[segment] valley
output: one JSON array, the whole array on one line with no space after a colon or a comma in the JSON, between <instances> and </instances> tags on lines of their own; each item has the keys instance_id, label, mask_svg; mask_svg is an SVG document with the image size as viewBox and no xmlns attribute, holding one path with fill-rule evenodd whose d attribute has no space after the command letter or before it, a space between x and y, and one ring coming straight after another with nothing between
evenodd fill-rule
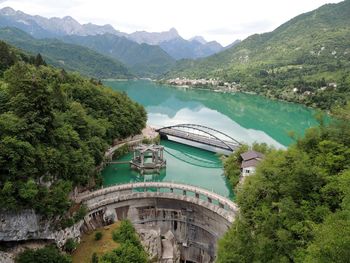
<instances>
[{"instance_id":1,"label":"valley","mask_svg":"<svg viewBox=\"0 0 350 263\"><path fill-rule=\"evenodd\" d=\"M289 2L268 8L272 2L231 2L219 0L214 4L171 3L99 1L43 2L16 0L0 0L0 263L158 263L323 262L348 263L350 238L350 0L319 1L325 4Z\"/></svg>"}]
</instances>

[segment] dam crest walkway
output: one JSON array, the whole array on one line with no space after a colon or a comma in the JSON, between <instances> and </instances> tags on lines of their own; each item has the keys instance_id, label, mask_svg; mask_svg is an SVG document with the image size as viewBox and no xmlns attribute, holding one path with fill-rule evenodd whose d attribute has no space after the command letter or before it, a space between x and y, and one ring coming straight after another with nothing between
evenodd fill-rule
<instances>
[{"instance_id":1,"label":"dam crest walkway","mask_svg":"<svg viewBox=\"0 0 350 263\"><path fill-rule=\"evenodd\" d=\"M232 223L238 211L238 207L233 201L218 194L196 186L189 185L170 182L139 182L137 183L131 183L112 186L100 189L93 192L78 195L76 199L77 202L81 202L87 205L89 212L94 211L102 207L107 206L110 204L121 202L129 200L147 198L160 198L185 201L191 203L204 207L222 216Z\"/></svg>"}]
</instances>

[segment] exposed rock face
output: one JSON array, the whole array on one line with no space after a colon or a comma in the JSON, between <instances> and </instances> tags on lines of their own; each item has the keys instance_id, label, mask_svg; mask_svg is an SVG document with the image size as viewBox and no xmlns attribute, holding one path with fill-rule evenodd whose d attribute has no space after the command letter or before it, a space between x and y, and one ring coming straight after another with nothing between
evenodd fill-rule
<instances>
[{"instance_id":1,"label":"exposed rock face","mask_svg":"<svg viewBox=\"0 0 350 263\"><path fill-rule=\"evenodd\" d=\"M127 35L116 30L110 25L104 25L100 26L89 23L90 24L81 24L72 17L68 16L61 18L54 17L49 19L41 16L33 16L20 11L16 11L9 7L5 7L7 8L0 9L0 15L3 16L2 25L19 27L21 29L29 33L35 37L43 38L48 37L55 37L65 35L93 35L109 33L121 36Z\"/></svg>"},{"instance_id":2,"label":"exposed rock face","mask_svg":"<svg viewBox=\"0 0 350 263\"><path fill-rule=\"evenodd\" d=\"M162 254L161 261L159 262L166 263L179 263L181 254L179 247L177 244L177 241L173 233L170 230L166 233L165 233L162 239Z\"/></svg>"},{"instance_id":3,"label":"exposed rock face","mask_svg":"<svg viewBox=\"0 0 350 263\"><path fill-rule=\"evenodd\" d=\"M38 240L50 240L55 242L58 247L62 247L65 243L67 239L71 238L79 240L80 234L80 228L83 223L82 221L76 224L71 227L65 229L59 230L54 229L54 225L52 221L46 220L40 216L36 214L33 210L25 210L18 212L10 212L0 211L0 241L15 241Z\"/></svg>"},{"instance_id":4,"label":"exposed rock face","mask_svg":"<svg viewBox=\"0 0 350 263\"><path fill-rule=\"evenodd\" d=\"M158 228L153 228L140 226L136 226L136 230L139 235L142 244L146 251L150 256L151 259L160 259L162 254L162 249L161 238L160 229Z\"/></svg>"},{"instance_id":5,"label":"exposed rock face","mask_svg":"<svg viewBox=\"0 0 350 263\"><path fill-rule=\"evenodd\" d=\"M179 263L180 261L181 253L175 236L170 230L163 235L161 235L161 231L158 226L154 226L136 225L135 227L137 232L140 236L141 242L146 251L150 256L153 261L151 262L168 263Z\"/></svg>"},{"instance_id":6,"label":"exposed rock face","mask_svg":"<svg viewBox=\"0 0 350 263\"><path fill-rule=\"evenodd\" d=\"M128 36L129 38L130 39L138 43L144 43L152 45L158 45L164 41L168 41L179 38L180 36L175 28L171 28L169 31L159 32L155 32L137 31L133 33Z\"/></svg>"},{"instance_id":7,"label":"exposed rock face","mask_svg":"<svg viewBox=\"0 0 350 263\"><path fill-rule=\"evenodd\" d=\"M12 254L10 253L8 253L0 251L0 262L3 263L14 263L14 258Z\"/></svg>"}]
</instances>

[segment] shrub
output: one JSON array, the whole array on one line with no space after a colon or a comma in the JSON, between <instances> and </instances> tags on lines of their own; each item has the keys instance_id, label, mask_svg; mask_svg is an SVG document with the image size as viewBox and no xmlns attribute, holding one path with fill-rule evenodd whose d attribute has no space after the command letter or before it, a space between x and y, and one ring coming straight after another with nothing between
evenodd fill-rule
<instances>
[{"instance_id":1,"label":"shrub","mask_svg":"<svg viewBox=\"0 0 350 263\"><path fill-rule=\"evenodd\" d=\"M99 259L95 251L92 255L91 262L92 263L98 263L99 261Z\"/></svg>"},{"instance_id":2,"label":"shrub","mask_svg":"<svg viewBox=\"0 0 350 263\"><path fill-rule=\"evenodd\" d=\"M146 253L141 246L141 248L140 248L129 242L126 242L122 244L116 249L112 251L114 252L107 253L102 257L102 261L105 263L112 263L116 262L121 263L144 263L148 262L147 254Z\"/></svg>"},{"instance_id":3,"label":"shrub","mask_svg":"<svg viewBox=\"0 0 350 263\"><path fill-rule=\"evenodd\" d=\"M113 240L119 243L123 243L128 242L140 248L141 247L142 247L140 242L136 234L136 232L132 224L129 220L122 220L120 225L119 228L113 231L112 236Z\"/></svg>"},{"instance_id":4,"label":"shrub","mask_svg":"<svg viewBox=\"0 0 350 263\"><path fill-rule=\"evenodd\" d=\"M77 222L78 222L84 218L84 217L87 213L87 209L86 205L81 205L79 209L74 216L74 221Z\"/></svg>"},{"instance_id":5,"label":"shrub","mask_svg":"<svg viewBox=\"0 0 350 263\"><path fill-rule=\"evenodd\" d=\"M75 250L77 246L77 242L74 239L70 238L71 239L67 239L67 240L64 247L65 250L70 253L74 251Z\"/></svg>"},{"instance_id":6,"label":"shrub","mask_svg":"<svg viewBox=\"0 0 350 263\"><path fill-rule=\"evenodd\" d=\"M97 241L102 239L103 233L99 231L95 233L95 240Z\"/></svg>"},{"instance_id":7,"label":"shrub","mask_svg":"<svg viewBox=\"0 0 350 263\"><path fill-rule=\"evenodd\" d=\"M70 256L61 254L59 250L56 247L52 246L48 246L46 247L41 249L33 250L28 249L23 252L16 257L16 263L70 263L72 262Z\"/></svg>"}]
</instances>

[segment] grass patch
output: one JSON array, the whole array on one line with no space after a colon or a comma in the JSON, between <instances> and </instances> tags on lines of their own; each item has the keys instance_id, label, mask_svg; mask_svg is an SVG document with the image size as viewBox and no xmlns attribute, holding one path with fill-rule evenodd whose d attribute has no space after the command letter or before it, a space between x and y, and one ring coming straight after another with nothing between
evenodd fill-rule
<instances>
[{"instance_id":1,"label":"grass patch","mask_svg":"<svg viewBox=\"0 0 350 263\"><path fill-rule=\"evenodd\" d=\"M113 224L106 227L97 229L89 234L85 234L81 239L81 241L79 245L72 255L73 263L90 263L92 256L94 252L99 256L101 256L107 252L109 252L118 247L118 245L112 238L112 232L118 228L121 222L118 222ZM99 240L95 240L95 235L98 231L102 233L102 238Z\"/></svg>"}]
</instances>

